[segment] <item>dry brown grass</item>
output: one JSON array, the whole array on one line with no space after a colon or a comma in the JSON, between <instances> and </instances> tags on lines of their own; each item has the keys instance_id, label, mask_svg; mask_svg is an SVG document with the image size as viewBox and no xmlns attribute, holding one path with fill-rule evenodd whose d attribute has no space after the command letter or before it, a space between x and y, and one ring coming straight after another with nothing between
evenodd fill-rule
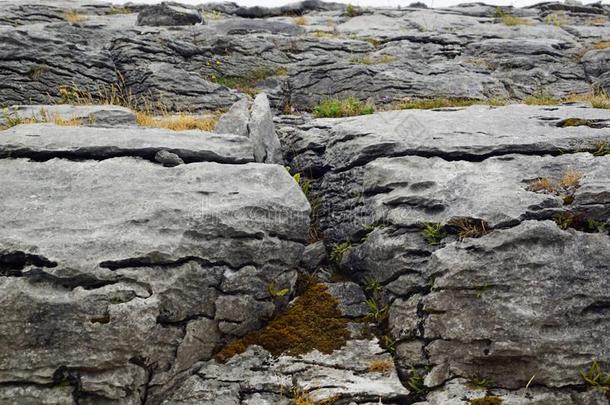
<instances>
[{"instance_id":1,"label":"dry brown grass","mask_svg":"<svg viewBox=\"0 0 610 405\"><path fill-rule=\"evenodd\" d=\"M562 177L559 182L559 186L565 189L574 189L580 187L580 181L582 177L582 173L576 170L570 168L566 171Z\"/></svg>"},{"instance_id":2,"label":"dry brown grass","mask_svg":"<svg viewBox=\"0 0 610 405\"><path fill-rule=\"evenodd\" d=\"M69 22L70 23L77 23L86 20L86 17L80 14L74 10L70 10L65 12L63 16L65 21Z\"/></svg>"},{"instance_id":3,"label":"dry brown grass","mask_svg":"<svg viewBox=\"0 0 610 405\"><path fill-rule=\"evenodd\" d=\"M596 49L605 49L610 48L610 40L602 40L597 42L592 46Z\"/></svg>"},{"instance_id":4,"label":"dry brown grass","mask_svg":"<svg viewBox=\"0 0 610 405\"><path fill-rule=\"evenodd\" d=\"M216 115L205 117L200 117L184 114L180 114L174 115L168 114L160 116L154 116L146 112L136 112L136 122L141 126L167 129L175 131L194 130L199 130L208 132L213 131L218 121L218 115Z\"/></svg>"},{"instance_id":5,"label":"dry brown grass","mask_svg":"<svg viewBox=\"0 0 610 405\"><path fill-rule=\"evenodd\" d=\"M607 20L607 18L603 16L598 17L594 18L590 21L591 26L592 25L597 26L602 26L606 24Z\"/></svg>"},{"instance_id":6,"label":"dry brown grass","mask_svg":"<svg viewBox=\"0 0 610 405\"><path fill-rule=\"evenodd\" d=\"M390 359L383 359L379 360L374 360L369 363L368 368L368 372L373 373L386 373L392 371L394 368L394 364L392 360Z\"/></svg>"},{"instance_id":7,"label":"dry brown grass","mask_svg":"<svg viewBox=\"0 0 610 405\"><path fill-rule=\"evenodd\" d=\"M295 405L332 405L336 400L336 398L330 398L326 400L320 401L314 401L308 394L297 388L295 388L291 391L293 396Z\"/></svg>"},{"instance_id":8,"label":"dry brown grass","mask_svg":"<svg viewBox=\"0 0 610 405\"><path fill-rule=\"evenodd\" d=\"M527 191L539 192L542 191L549 193L553 193L556 190L554 185L550 179L546 178L539 178L528 183Z\"/></svg>"},{"instance_id":9,"label":"dry brown grass","mask_svg":"<svg viewBox=\"0 0 610 405\"><path fill-rule=\"evenodd\" d=\"M483 236L490 232L487 224L484 220L469 218L454 218L447 223L454 228L460 241L464 240L466 238L475 238Z\"/></svg>"},{"instance_id":10,"label":"dry brown grass","mask_svg":"<svg viewBox=\"0 0 610 405\"><path fill-rule=\"evenodd\" d=\"M303 16L293 17L293 22L297 25L301 26L305 26L309 24L309 23L306 17Z\"/></svg>"}]
</instances>

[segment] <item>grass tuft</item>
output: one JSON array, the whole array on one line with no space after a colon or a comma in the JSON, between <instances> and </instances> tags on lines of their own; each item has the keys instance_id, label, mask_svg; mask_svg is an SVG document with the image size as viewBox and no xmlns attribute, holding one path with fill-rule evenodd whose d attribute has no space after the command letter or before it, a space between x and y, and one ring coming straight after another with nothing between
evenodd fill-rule
<instances>
[{"instance_id":1,"label":"grass tuft","mask_svg":"<svg viewBox=\"0 0 610 405\"><path fill-rule=\"evenodd\" d=\"M77 23L86 20L86 17L78 13L78 12L74 10L70 10L65 12L63 16L65 21L69 22L70 23Z\"/></svg>"},{"instance_id":2,"label":"grass tuft","mask_svg":"<svg viewBox=\"0 0 610 405\"><path fill-rule=\"evenodd\" d=\"M587 371L581 370L580 373L582 378L586 384L605 393L610 399L610 372L604 372L600 365L597 361L593 361L590 367Z\"/></svg>"},{"instance_id":3,"label":"grass tuft","mask_svg":"<svg viewBox=\"0 0 610 405\"><path fill-rule=\"evenodd\" d=\"M370 102L362 102L353 97L349 97L343 100L335 99L330 99L322 100L314 109L313 113L316 118L333 118L372 114L375 110L374 104Z\"/></svg>"},{"instance_id":4,"label":"grass tuft","mask_svg":"<svg viewBox=\"0 0 610 405\"><path fill-rule=\"evenodd\" d=\"M610 48L610 40L602 40L597 42L592 46L596 49L605 49Z\"/></svg>"},{"instance_id":5,"label":"grass tuft","mask_svg":"<svg viewBox=\"0 0 610 405\"><path fill-rule=\"evenodd\" d=\"M433 109L440 108L461 107L465 107L475 105L482 105L501 106L506 105L506 101L499 99L489 99L485 100L469 99L457 98L453 99L445 98L433 98L431 99L417 99L403 100L397 104L397 109Z\"/></svg>"},{"instance_id":6,"label":"grass tuft","mask_svg":"<svg viewBox=\"0 0 610 405\"><path fill-rule=\"evenodd\" d=\"M374 360L369 363L368 368L368 373L386 373L391 372L394 368L394 362L390 359L382 359L378 360Z\"/></svg>"},{"instance_id":7,"label":"grass tuft","mask_svg":"<svg viewBox=\"0 0 610 405\"><path fill-rule=\"evenodd\" d=\"M438 246L441 242L447 235L442 224L438 223L425 223L422 232L424 238L428 244L432 246Z\"/></svg>"},{"instance_id":8,"label":"grass tuft","mask_svg":"<svg viewBox=\"0 0 610 405\"><path fill-rule=\"evenodd\" d=\"M219 117L220 116L216 115L209 117L198 117L182 113L175 115L168 114L158 117L152 115L146 112L136 112L136 122L141 126L167 129L175 131L194 130L199 130L208 132L213 131L218 121Z\"/></svg>"},{"instance_id":9,"label":"grass tuft","mask_svg":"<svg viewBox=\"0 0 610 405\"><path fill-rule=\"evenodd\" d=\"M293 22L297 25L301 26L305 26L309 24L309 23L306 17L304 16L293 17Z\"/></svg>"},{"instance_id":10,"label":"grass tuft","mask_svg":"<svg viewBox=\"0 0 610 405\"><path fill-rule=\"evenodd\" d=\"M391 55L387 55L367 55L356 57L350 58L350 63L355 64L369 65L386 64L393 63L396 59L396 57Z\"/></svg>"},{"instance_id":11,"label":"grass tuft","mask_svg":"<svg viewBox=\"0 0 610 405\"><path fill-rule=\"evenodd\" d=\"M106 11L106 15L122 15L129 14L133 13L133 11L126 7L111 6L110 10Z\"/></svg>"},{"instance_id":12,"label":"grass tuft","mask_svg":"<svg viewBox=\"0 0 610 405\"><path fill-rule=\"evenodd\" d=\"M531 21L526 19L514 16L506 12L499 7L496 10L495 16L497 20L507 26L528 25L532 25Z\"/></svg>"},{"instance_id":13,"label":"grass tuft","mask_svg":"<svg viewBox=\"0 0 610 405\"><path fill-rule=\"evenodd\" d=\"M476 238L481 237L490 232L488 224L484 220L471 218L453 218L447 223L456 233L460 242L466 238Z\"/></svg>"}]
</instances>

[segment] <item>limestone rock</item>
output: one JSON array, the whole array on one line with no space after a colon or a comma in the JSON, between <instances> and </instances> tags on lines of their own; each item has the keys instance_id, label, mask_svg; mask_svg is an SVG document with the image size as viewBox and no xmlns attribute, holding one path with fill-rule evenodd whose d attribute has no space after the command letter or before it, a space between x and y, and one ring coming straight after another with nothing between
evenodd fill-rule
<instances>
[{"instance_id":1,"label":"limestone rock","mask_svg":"<svg viewBox=\"0 0 610 405\"><path fill-rule=\"evenodd\" d=\"M250 118L250 104L247 99L241 99L231 106L228 112L221 116L215 128L214 132L232 134L243 136L248 136L248 125Z\"/></svg>"},{"instance_id":2,"label":"limestone rock","mask_svg":"<svg viewBox=\"0 0 610 405\"><path fill-rule=\"evenodd\" d=\"M161 4L149 6L138 13L137 24L141 26L178 26L199 24L204 23L203 17L201 15L196 9L192 9L172 4L163 1Z\"/></svg>"},{"instance_id":3,"label":"limestone rock","mask_svg":"<svg viewBox=\"0 0 610 405\"><path fill-rule=\"evenodd\" d=\"M248 126L249 137L254 147L254 157L257 162L278 163L282 164L283 160L281 150L281 146L277 135L275 131L275 126L273 122L273 117L267 96L264 93L257 96L252 104L250 120Z\"/></svg>"},{"instance_id":4,"label":"limestone rock","mask_svg":"<svg viewBox=\"0 0 610 405\"><path fill-rule=\"evenodd\" d=\"M19 119L31 119L39 121L48 121L52 122L56 119L64 120L68 121L75 120L81 125L109 127L125 125L136 125L136 120L135 113L127 108L109 105L92 106L64 104L66 105L17 105L7 108L4 115L0 117L0 127L6 124L6 118Z\"/></svg>"}]
</instances>

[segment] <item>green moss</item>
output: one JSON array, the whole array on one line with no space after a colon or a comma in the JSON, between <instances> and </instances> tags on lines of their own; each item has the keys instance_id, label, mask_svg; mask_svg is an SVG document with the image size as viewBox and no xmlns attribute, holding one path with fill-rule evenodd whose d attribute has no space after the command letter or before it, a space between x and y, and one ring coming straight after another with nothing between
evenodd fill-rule
<instances>
[{"instance_id":1,"label":"green moss","mask_svg":"<svg viewBox=\"0 0 610 405\"><path fill-rule=\"evenodd\" d=\"M454 99L444 98L434 98L430 99L415 99L402 101L398 103L397 108L400 109L430 109L456 107L465 107L475 105L482 105L501 106L506 105L506 101L499 99L492 99L482 100L458 98Z\"/></svg>"},{"instance_id":2,"label":"green moss","mask_svg":"<svg viewBox=\"0 0 610 405\"><path fill-rule=\"evenodd\" d=\"M258 83L272 76L285 76L288 71L284 68L273 69L264 67L258 67L248 75L240 76L223 76L219 74L210 76L210 81L225 87L235 89L249 95L254 96L259 92L258 88L256 87Z\"/></svg>"},{"instance_id":3,"label":"green moss","mask_svg":"<svg viewBox=\"0 0 610 405\"><path fill-rule=\"evenodd\" d=\"M468 384L471 388L481 390L485 390L489 388L493 383L493 380L490 378L478 375L476 375L469 379L469 384Z\"/></svg>"},{"instance_id":4,"label":"green moss","mask_svg":"<svg viewBox=\"0 0 610 405\"><path fill-rule=\"evenodd\" d=\"M130 9L126 7L121 7L111 6L110 10L106 11L106 15L119 15L130 14L134 12Z\"/></svg>"},{"instance_id":5,"label":"green moss","mask_svg":"<svg viewBox=\"0 0 610 405\"><path fill-rule=\"evenodd\" d=\"M353 97L349 97L343 100L335 99L329 99L323 100L315 107L313 112L315 117L320 118L333 118L354 116L361 115L366 115L374 113L375 109L374 104L367 102L362 102Z\"/></svg>"},{"instance_id":6,"label":"green moss","mask_svg":"<svg viewBox=\"0 0 610 405\"><path fill-rule=\"evenodd\" d=\"M351 17L355 17L361 15L362 15L362 11L357 7L353 6L351 3L347 5L346 10L345 12L347 16Z\"/></svg>"},{"instance_id":7,"label":"green moss","mask_svg":"<svg viewBox=\"0 0 610 405\"><path fill-rule=\"evenodd\" d=\"M308 286L303 295L297 298L285 313L281 314L262 329L240 339L233 341L216 354L215 358L219 361L223 362L236 355L243 352L251 345L260 345L274 355L286 354L295 355L308 353L315 349L323 353L329 353L344 346L349 336L347 328L347 321L342 315L333 296L329 294L326 287L322 284L313 284Z\"/></svg>"},{"instance_id":8,"label":"green moss","mask_svg":"<svg viewBox=\"0 0 610 405\"><path fill-rule=\"evenodd\" d=\"M470 405L500 405L502 404L502 400L498 397L494 396L486 396L486 397L469 400Z\"/></svg>"}]
</instances>

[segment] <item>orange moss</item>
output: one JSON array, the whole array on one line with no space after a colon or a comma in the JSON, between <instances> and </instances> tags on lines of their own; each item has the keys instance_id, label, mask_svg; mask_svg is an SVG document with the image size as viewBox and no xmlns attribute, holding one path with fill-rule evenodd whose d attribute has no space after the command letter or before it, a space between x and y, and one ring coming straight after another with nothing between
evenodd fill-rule
<instances>
[{"instance_id":1,"label":"orange moss","mask_svg":"<svg viewBox=\"0 0 610 405\"><path fill-rule=\"evenodd\" d=\"M295 355L304 354L316 349L323 353L329 353L342 347L350 336L347 327L347 321L342 315L333 296L327 292L327 287L319 283L308 286L303 295L297 298L285 313L281 314L262 329L230 343L214 356L219 362L224 362L234 356L243 352L251 345L260 345L274 355L286 354Z\"/></svg>"}]
</instances>

